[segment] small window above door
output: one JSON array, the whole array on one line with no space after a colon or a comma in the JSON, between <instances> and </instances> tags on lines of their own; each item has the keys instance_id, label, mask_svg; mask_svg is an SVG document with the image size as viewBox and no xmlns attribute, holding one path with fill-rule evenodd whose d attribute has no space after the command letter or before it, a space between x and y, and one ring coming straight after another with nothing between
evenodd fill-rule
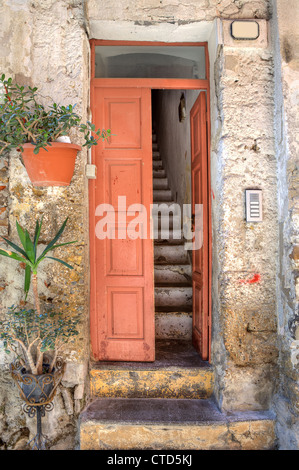
<instances>
[{"instance_id":1,"label":"small window above door","mask_svg":"<svg viewBox=\"0 0 299 470\"><path fill-rule=\"evenodd\" d=\"M188 79L206 79L206 68L205 47L196 45L157 46L153 45L102 45L100 46L95 46L95 78L165 78Z\"/></svg>"}]
</instances>

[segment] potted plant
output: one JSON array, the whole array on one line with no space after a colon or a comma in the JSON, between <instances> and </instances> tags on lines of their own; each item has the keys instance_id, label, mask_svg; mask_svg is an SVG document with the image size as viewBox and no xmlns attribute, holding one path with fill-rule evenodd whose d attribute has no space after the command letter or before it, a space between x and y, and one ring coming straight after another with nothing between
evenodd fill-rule
<instances>
[{"instance_id":1,"label":"potted plant","mask_svg":"<svg viewBox=\"0 0 299 470\"><path fill-rule=\"evenodd\" d=\"M31 182L36 186L69 186L74 170L76 156L81 147L71 143L67 137L71 129L77 129L84 134L85 141L83 147L91 148L101 140L107 139L110 135L110 130L98 129L90 122L83 123L81 118L75 111L76 105L63 106L52 101L46 106L40 103L36 87L22 86L13 83L11 78L5 79L4 73L0 78L0 89L3 93L3 97L0 101L0 155L5 151L16 149L21 152L24 164Z\"/></svg>"},{"instance_id":2,"label":"potted plant","mask_svg":"<svg viewBox=\"0 0 299 470\"><path fill-rule=\"evenodd\" d=\"M4 318L0 323L0 335L7 353L14 352L18 361L11 364L11 372L18 385L21 396L27 404L33 406L44 405L51 402L55 393L58 384L62 377L63 371L61 364L58 360L58 355L63 346L78 334L77 327L79 317L68 318L60 312L45 308L42 309L40 304L37 285L37 274L39 265L47 258L60 262L70 269L74 269L69 264L62 260L48 255L48 253L59 247L71 244L76 242L57 243L63 232L68 219L66 219L55 236L39 255L38 252L38 243L42 226L42 220L36 222L34 236L32 240L28 231L23 229L16 221L17 231L21 242L20 246L5 238L6 242L13 251L0 249L0 255L5 256L25 264L25 279L24 288L26 299L32 281L35 308L13 306L8 309Z\"/></svg>"}]
</instances>

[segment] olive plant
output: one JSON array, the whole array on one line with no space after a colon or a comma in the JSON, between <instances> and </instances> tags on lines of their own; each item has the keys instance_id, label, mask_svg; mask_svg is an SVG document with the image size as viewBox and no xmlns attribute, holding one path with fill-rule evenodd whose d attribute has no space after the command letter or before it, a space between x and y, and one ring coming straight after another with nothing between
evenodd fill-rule
<instances>
[{"instance_id":1,"label":"olive plant","mask_svg":"<svg viewBox=\"0 0 299 470\"><path fill-rule=\"evenodd\" d=\"M72 128L76 128L83 133L85 141L83 147L91 148L92 146L97 145L100 140L105 140L111 135L110 130L96 129L95 125L89 121L83 123L81 118L75 111L76 105L71 105L64 106L51 101L47 107L39 102L38 88L13 84L12 78L5 79L4 73L0 78L0 93L2 87L2 99L0 98L0 155L5 151L16 149L23 151L23 143L31 143L35 146L34 153L38 154L41 148L46 150L58 137L67 135Z\"/></svg>"},{"instance_id":2,"label":"olive plant","mask_svg":"<svg viewBox=\"0 0 299 470\"><path fill-rule=\"evenodd\" d=\"M71 340L74 336L78 335L77 326L79 320L78 316L66 318L61 312L56 312L51 309L39 314L35 309L29 309L12 306L7 310L4 321L0 321L0 339L2 339L6 353L13 352L26 370L26 371L35 375L39 375L44 372L51 373L54 369L58 354L64 345ZM48 363L44 364L46 353L51 353L47 359Z\"/></svg>"}]
</instances>

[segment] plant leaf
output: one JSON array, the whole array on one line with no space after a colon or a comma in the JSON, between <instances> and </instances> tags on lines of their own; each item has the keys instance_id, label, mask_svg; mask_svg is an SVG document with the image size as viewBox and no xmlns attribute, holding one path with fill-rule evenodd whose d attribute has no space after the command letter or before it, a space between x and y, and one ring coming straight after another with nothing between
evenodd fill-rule
<instances>
[{"instance_id":1,"label":"plant leaf","mask_svg":"<svg viewBox=\"0 0 299 470\"><path fill-rule=\"evenodd\" d=\"M29 292L31 277L31 268L28 264L25 269L25 273L24 290L26 295L25 296L25 301L27 298L28 292Z\"/></svg>"},{"instance_id":2,"label":"plant leaf","mask_svg":"<svg viewBox=\"0 0 299 470\"><path fill-rule=\"evenodd\" d=\"M43 216L40 223L39 222L37 219L36 224L34 239L34 246L35 252L36 254L37 245L39 238L41 230L43 220Z\"/></svg>"},{"instance_id":3,"label":"plant leaf","mask_svg":"<svg viewBox=\"0 0 299 470\"><path fill-rule=\"evenodd\" d=\"M8 245L15 249L18 253L22 254L25 258L29 260L29 259L25 251L17 245L4 237L2 237ZM24 261L24 259L21 260Z\"/></svg>"},{"instance_id":4,"label":"plant leaf","mask_svg":"<svg viewBox=\"0 0 299 470\"><path fill-rule=\"evenodd\" d=\"M73 267L67 263L66 262L54 257L47 256L46 258L48 258L56 261L59 262L64 265L70 269L73 269Z\"/></svg>"},{"instance_id":5,"label":"plant leaf","mask_svg":"<svg viewBox=\"0 0 299 470\"><path fill-rule=\"evenodd\" d=\"M39 260L44 257L46 253L47 253L53 249L53 247L62 234L65 228L68 218L68 216L63 223L61 227L55 236L52 240L47 246L40 256L37 261L41 261Z\"/></svg>"},{"instance_id":6,"label":"plant leaf","mask_svg":"<svg viewBox=\"0 0 299 470\"><path fill-rule=\"evenodd\" d=\"M16 219L16 225L19 237L20 240L24 248L25 250L26 248L26 239L24 231Z\"/></svg>"},{"instance_id":7,"label":"plant leaf","mask_svg":"<svg viewBox=\"0 0 299 470\"><path fill-rule=\"evenodd\" d=\"M26 260L22 257L13 252L8 252L4 250L0 249L0 255L2 255L16 260L22 262L26 262Z\"/></svg>"},{"instance_id":8,"label":"plant leaf","mask_svg":"<svg viewBox=\"0 0 299 470\"><path fill-rule=\"evenodd\" d=\"M27 248L25 248L27 256L32 263L34 263L36 255L34 246L30 238L30 236L27 230L25 232L26 241L25 239L26 247Z\"/></svg>"},{"instance_id":9,"label":"plant leaf","mask_svg":"<svg viewBox=\"0 0 299 470\"><path fill-rule=\"evenodd\" d=\"M77 239L76 241L67 242L59 244L53 246L52 249L53 250L56 248L63 246L68 245L75 243L77 243Z\"/></svg>"}]
</instances>

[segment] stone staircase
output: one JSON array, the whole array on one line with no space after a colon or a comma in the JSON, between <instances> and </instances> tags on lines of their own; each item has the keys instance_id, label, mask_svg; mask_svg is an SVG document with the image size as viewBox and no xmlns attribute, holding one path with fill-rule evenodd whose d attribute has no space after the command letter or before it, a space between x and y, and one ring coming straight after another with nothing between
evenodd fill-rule
<instances>
[{"instance_id":1,"label":"stone staircase","mask_svg":"<svg viewBox=\"0 0 299 470\"><path fill-rule=\"evenodd\" d=\"M169 239L163 237L164 233L161 221L164 213L162 209L158 219L158 238L155 239L154 248L154 268L155 290L155 330L157 339L177 339L191 341L192 329L192 270L188 253L184 247L184 240L181 228L180 216L175 213L170 215L169 220ZM171 207L174 203L171 190L169 184L158 147L156 135L153 134L153 202L158 205L165 204ZM174 232L177 232L178 238L174 238ZM156 214L153 211L153 218Z\"/></svg>"},{"instance_id":2,"label":"stone staircase","mask_svg":"<svg viewBox=\"0 0 299 470\"><path fill-rule=\"evenodd\" d=\"M119 362L103 362L91 364L90 373L90 403L81 414L79 422L80 449L85 450L184 450L215 450L234 449L239 450L272 449L275 443L274 420L270 412L244 412L224 413L219 410L213 398L214 380L214 370L210 364L201 360L191 343L192 325L192 302L191 267L180 228L176 228L180 234L178 240L172 236L169 240L165 238L159 221L159 236L154 245L156 332L156 359L153 363ZM172 204L172 196L154 135L153 140L153 169L154 203ZM176 222L174 213L172 224Z\"/></svg>"}]
</instances>

